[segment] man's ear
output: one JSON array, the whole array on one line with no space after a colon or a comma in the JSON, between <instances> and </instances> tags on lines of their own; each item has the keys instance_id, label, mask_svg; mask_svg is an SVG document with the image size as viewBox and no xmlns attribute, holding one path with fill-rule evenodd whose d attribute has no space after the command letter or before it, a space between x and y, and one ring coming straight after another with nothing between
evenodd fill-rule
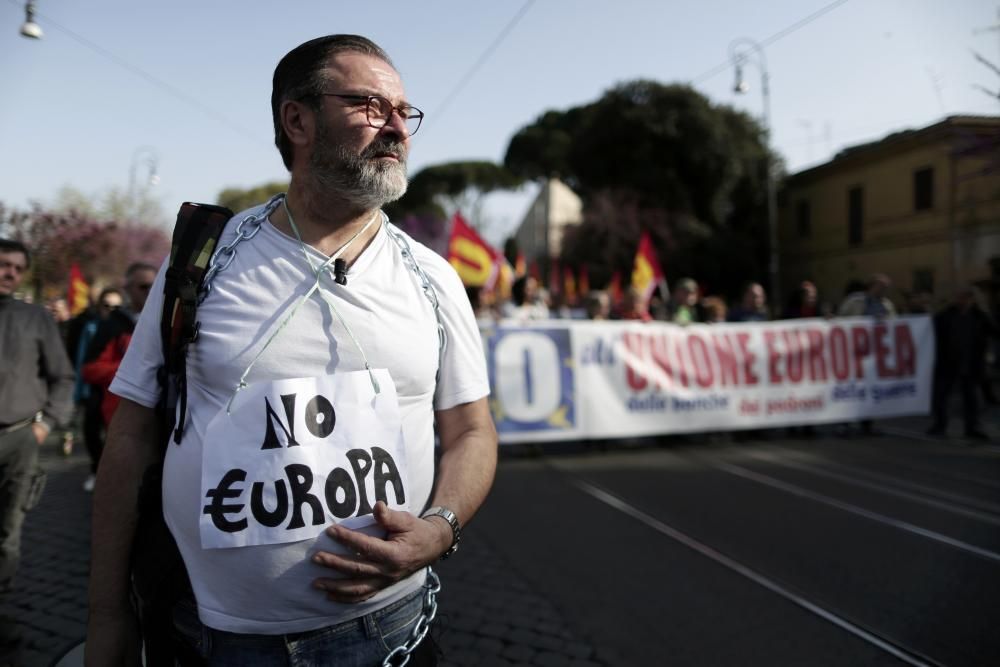
<instances>
[{"instance_id":1,"label":"man's ear","mask_svg":"<svg viewBox=\"0 0 1000 667\"><path fill-rule=\"evenodd\" d=\"M286 101L281 104L280 115L280 120L285 133L291 144L297 147L305 146L312 142L315 125L315 113L313 109L301 101Z\"/></svg>"}]
</instances>

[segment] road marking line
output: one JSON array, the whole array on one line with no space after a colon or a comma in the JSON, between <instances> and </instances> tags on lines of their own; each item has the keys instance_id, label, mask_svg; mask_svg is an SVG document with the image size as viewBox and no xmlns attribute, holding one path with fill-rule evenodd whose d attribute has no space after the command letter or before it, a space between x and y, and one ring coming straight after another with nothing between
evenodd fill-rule
<instances>
[{"instance_id":1,"label":"road marking line","mask_svg":"<svg viewBox=\"0 0 1000 667\"><path fill-rule=\"evenodd\" d=\"M848 456L859 457L869 460L874 459L896 465L908 470L929 473L939 477L966 482L985 487L1000 489L1000 483L993 480L965 474L951 470L946 471L936 467L902 462L890 452L880 448L875 450L869 445L855 447L849 447ZM848 447L840 446L839 451L846 451ZM908 437L901 432L899 437ZM953 454L957 452L953 450L948 451ZM849 443L841 443L846 446Z\"/></svg>"},{"instance_id":2,"label":"road marking line","mask_svg":"<svg viewBox=\"0 0 1000 667\"><path fill-rule=\"evenodd\" d=\"M938 500L882 485L857 479L846 475L826 470L819 466L807 463L790 461L782 458L778 455L761 452L750 452L749 456L773 464L805 471L812 474L826 477L886 494L891 495L1000 526L1000 517L965 507L943 500ZM940 491L934 488L912 483L860 469L832 463L824 464L847 469L854 473L880 480L885 483L907 486L928 494L937 495L959 501L965 501L972 505L985 506L996 511L1000 508L990 503L981 503L975 499Z\"/></svg>"},{"instance_id":3,"label":"road marking line","mask_svg":"<svg viewBox=\"0 0 1000 667\"><path fill-rule=\"evenodd\" d=\"M710 461L706 461L707 464L729 473L803 497L918 535L979 556L995 562L1000 562L1000 554L949 537L931 530L847 503L759 473L732 464Z\"/></svg>"},{"instance_id":4,"label":"road marking line","mask_svg":"<svg viewBox=\"0 0 1000 667\"><path fill-rule=\"evenodd\" d=\"M634 507L613 495L582 480L572 479L573 483L579 488L596 499L638 520L644 524L723 566L739 574L798 606L911 665L925 667L930 667L939 663L933 662L925 662L926 658L920 659L892 643L885 640L829 610L823 608L782 586L773 580L759 573Z\"/></svg>"}]
</instances>

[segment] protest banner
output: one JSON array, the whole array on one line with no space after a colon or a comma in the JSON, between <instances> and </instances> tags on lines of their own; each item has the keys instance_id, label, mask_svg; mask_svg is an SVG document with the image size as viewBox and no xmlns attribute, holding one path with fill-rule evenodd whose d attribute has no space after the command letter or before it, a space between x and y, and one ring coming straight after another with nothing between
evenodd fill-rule
<instances>
[{"instance_id":1,"label":"protest banner","mask_svg":"<svg viewBox=\"0 0 1000 667\"><path fill-rule=\"evenodd\" d=\"M639 436L692 432L712 432L838 422L929 413L934 353L933 325L929 316L910 316L878 321L865 318L783 320L777 322L678 326L666 323L547 321L529 325L500 324L483 332L492 389L491 405L502 443Z\"/></svg>"}]
</instances>

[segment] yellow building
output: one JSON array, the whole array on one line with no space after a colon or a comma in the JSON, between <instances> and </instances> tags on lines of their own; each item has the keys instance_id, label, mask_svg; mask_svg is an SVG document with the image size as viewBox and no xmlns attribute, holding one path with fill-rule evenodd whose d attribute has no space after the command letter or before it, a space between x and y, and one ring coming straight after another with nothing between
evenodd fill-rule
<instances>
[{"instance_id":1,"label":"yellow building","mask_svg":"<svg viewBox=\"0 0 1000 667\"><path fill-rule=\"evenodd\" d=\"M986 281L990 276L990 259L1000 263L1000 117L953 116L923 129L902 131L875 142L846 149L829 162L790 176L784 185L779 210L780 277L787 291L806 278L816 283L822 301L839 302L851 281L864 281L874 272L889 274L895 288L890 297L904 309L911 295L929 291L937 305L948 299L954 288L968 282Z\"/></svg>"}]
</instances>

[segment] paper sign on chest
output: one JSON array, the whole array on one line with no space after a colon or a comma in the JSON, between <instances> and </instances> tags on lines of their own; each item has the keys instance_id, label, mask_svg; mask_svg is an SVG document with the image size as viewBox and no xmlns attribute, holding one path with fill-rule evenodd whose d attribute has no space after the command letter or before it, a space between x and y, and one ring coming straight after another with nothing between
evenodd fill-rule
<instances>
[{"instance_id":1,"label":"paper sign on chest","mask_svg":"<svg viewBox=\"0 0 1000 667\"><path fill-rule=\"evenodd\" d=\"M208 425L203 446L200 529L202 548L220 548L293 542L313 538L334 522L354 529L373 524L372 508L379 499L395 510L408 510L409 484L396 389L386 369L372 371L380 389L376 395L368 371L251 384L238 393L228 412L223 408Z\"/></svg>"}]
</instances>

